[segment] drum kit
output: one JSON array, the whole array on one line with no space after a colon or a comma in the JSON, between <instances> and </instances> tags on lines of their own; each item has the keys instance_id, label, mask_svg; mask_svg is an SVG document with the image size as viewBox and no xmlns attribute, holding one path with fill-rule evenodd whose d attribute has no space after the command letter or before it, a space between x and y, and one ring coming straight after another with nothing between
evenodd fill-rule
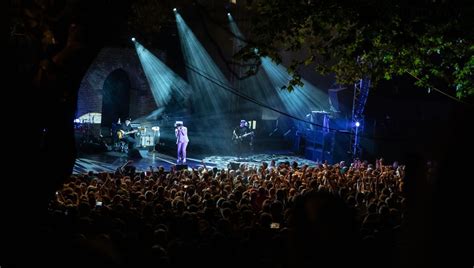
<instances>
[{"instance_id":1,"label":"drum kit","mask_svg":"<svg viewBox=\"0 0 474 268\"><path fill-rule=\"evenodd\" d=\"M137 142L137 147L145 149L151 149L155 150L155 144L159 143L160 137L160 127L157 126L149 127L137 124L132 124L132 127L136 129L133 131L135 134L135 138ZM113 150L126 153L128 152L128 147L127 143L122 141L120 135L118 134L120 131L115 132L111 129L111 133L117 133L116 137L117 141L114 145Z\"/></svg>"},{"instance_id":2,"label":"drum kit","mask_svg":"<svg viewBox=\"0 0 474 268\"><path fill-rule=\"evenodd\" d=\"M160 132L160 128L157 126L153 126L149 132L147 127L143 127L139 128L140 138L140 143L141 147L145 148L155 146L155 145L159 140Z\"/></svg>"}]
</instances>

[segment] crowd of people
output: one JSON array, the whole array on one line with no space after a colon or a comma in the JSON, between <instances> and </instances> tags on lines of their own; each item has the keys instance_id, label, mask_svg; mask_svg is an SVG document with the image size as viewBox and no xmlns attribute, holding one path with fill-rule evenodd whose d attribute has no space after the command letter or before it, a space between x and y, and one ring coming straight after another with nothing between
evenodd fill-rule
<instances>
[{"instance_id":1,"label":"crowd of people","mask_svg":"<svg viewBox=\"0 0 474 268\"><path fill-rule=\"evenodd\" d=\"M404 165L385 165L380 160L374 165L358 161L349 165L342 162L334 165L300 166L295 162L276 163L272 161L258 166L247 166L243 164L236 170L201 167L187 170L166 170L162 167L144 172L136 172L133 166L126 166L113 173L74 175L69 178L56 193L56 198L51 202L48 230L60 245L71 245L74 250L63 250L61 256L69 256L79 263L101 263L136 267L148 263L154 263L158 266L179 267L192 265L241 267L247 265L261 267L283 267L324 265L341 266L363 263L368 256L372 261L379 259L389 264L396 262L400 228L405 217L404 178Z\"/></svg>"}]
</instances>

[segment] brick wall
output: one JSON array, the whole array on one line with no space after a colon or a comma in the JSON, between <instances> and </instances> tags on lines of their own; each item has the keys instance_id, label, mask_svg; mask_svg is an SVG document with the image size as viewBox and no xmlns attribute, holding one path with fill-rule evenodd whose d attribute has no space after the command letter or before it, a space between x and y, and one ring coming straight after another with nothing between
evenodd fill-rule
<instances>
[{"instance_id":1,"label":"brick wall","mask_svg":"<svg viewBox=\"0 0 474 268\"><path fill-rule=\"evenodd\" d=\"M128 74L131 85L130 94L130 117L137 118L146 115L157 108L136 52L134 48L105 48L102 49L82 80L78 95L78 106L76 114L76 118L84 114L91 112L102 113L102 92L105 81L110 73L118 69L122 69ZM152 51L159 58L164 60L165 54L160 51Z\"/></svg>"}]
</instances>

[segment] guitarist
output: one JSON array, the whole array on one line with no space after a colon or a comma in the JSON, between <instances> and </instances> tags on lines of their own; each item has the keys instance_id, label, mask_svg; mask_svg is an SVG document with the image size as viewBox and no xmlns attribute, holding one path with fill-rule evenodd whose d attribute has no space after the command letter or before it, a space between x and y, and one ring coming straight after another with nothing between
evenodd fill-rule
<instances>
[{"instance_id":1,"label":"guitarist","mask_svg":"<svg viewBox=\"0 0 474 268\"><path fill-rule=\"evenodd\" d=\"M253 141L254 133L250 130L248 126L248 122L245 120L241 120L240 123L239 127L236 127L233 131L233 139L238 157L240 158L247 152L251 151L253 148Z\"/></svg>"},{"instance_id":2,"label":"guitarist","mask_svg":"<svg viewBox=\"0 0 474 268\"><path fill-rule=\"evenodd\" d=\"M136 144L135 133L139 131L131 126L131 119L127 117L124 124L122 124L120 129L118 135L121 141L123 141L127 143L129 151L135 148Z\"/></svg>"}]
</instances>

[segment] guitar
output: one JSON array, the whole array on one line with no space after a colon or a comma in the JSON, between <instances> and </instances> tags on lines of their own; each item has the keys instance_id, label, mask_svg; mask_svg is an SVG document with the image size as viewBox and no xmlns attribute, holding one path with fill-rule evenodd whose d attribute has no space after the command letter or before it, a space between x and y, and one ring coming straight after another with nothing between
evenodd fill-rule
<instances>
[{"instance_id":1,"label":"guitar","mask_svg":"<svg viewBox=\"0 0 474 268\"><path fill-rule=\"evenodd\" d=\"M138 131L139 130L134 130L126 132L122 130L119 130L117 133L117 135L119 139L123 139L125 136L126 135L132 134L133 133L137 133Z\"/></svg>"},{"instance_id":2,"label":"guitar","mask_svg":"<svg viewBox=\"0 0 474 268\"><path fill-rule=\"evenodd\" d=\"M246 137L253 135L255 133L252 131L247 133L246 133L239 136L234 132L233 135L232 139L234 142L241 141Z\"/></svg>"}]
</instances>

